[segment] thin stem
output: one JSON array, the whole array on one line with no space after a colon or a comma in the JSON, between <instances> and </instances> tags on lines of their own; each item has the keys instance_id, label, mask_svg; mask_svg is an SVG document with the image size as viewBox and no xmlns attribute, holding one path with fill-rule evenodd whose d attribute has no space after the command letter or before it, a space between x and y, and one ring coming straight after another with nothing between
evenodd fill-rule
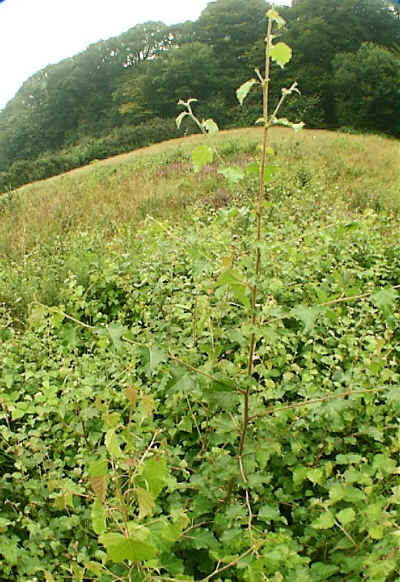
<instances>
[{"instance_id":1,"label":"thin stem","mask_svg":"<svg viewBox=\"0 0 400 582\"><path fill-rule=\"evenodd\" d=\"M307 399L300 402L294 403L290 405L279 407L271 407L265 412L254 415L249 418L249 422L253 421L254 419L267 416L279 412L303 407L339 398L345 398L349 396L356 395L361 395L369 393L375 393L386 390L386 387L372 389L348 391L338 394L334 394L323 397L312 399Z\"/></svg>"},{"instance_id":2,"label":"thin stem","mask_svg":"<svg viewBox=\"0 0 400 582\"><path fill-rule=\"evenodd\" d=\"M268 19L265 55L265 77L262 84L263 94L263 109L264 125L262 145L262 157L260 167L259 185L256 210L257 224L255 270L255 280L251 290L251 322L253 326L256 324L257 316L257 298L258 282L261 266L261 253L260 244L262 237L262 226L265 176L265 168L269 126L268 119L268 106L270 71L270 53L272 26L272 19ZM243 466L243 453L245 441L249 423L249 408L250 386L248 386L244 393L243 425L240 439L238 455L240 468L243 480L247 484L247 480ZM248 361L248 376L251 377L253 373L255 347L256 341L255 332L253 331L250 338Z\"/></svg>"}]
</instances>

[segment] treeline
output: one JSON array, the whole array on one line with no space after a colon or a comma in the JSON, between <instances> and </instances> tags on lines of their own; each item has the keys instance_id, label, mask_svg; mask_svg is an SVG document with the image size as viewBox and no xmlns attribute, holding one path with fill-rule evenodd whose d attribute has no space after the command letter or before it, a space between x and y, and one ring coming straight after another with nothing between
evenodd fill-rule
<instances>
[{"instance_id":1,"label":"treeline","mask_svg":"<svg viewBox=\"0 0 400 582\"><path fill-rule=\"evenodd\" d=\"M199 100L198 113L214 117L223 128L251 124L260 114L259 98L255 95L243 111L237 104L235 90L258 67L263 68L265 13L269 6L264 0L217 0L208 4L196 22L187 22L169 27L160 22L141 23L117 37L95 43L80 54L39 71L26 81L16 95L0 113L0 192L30 181L43 178L101 158L180 135L172 122L178 111L177 100L196 96ZM280 88L298 80L302 94L290 100L282 114L295 121L302 120L310 127L331 128L377 132L399 136L400 47L400 21L396 4L383 0L293 0L292 7L281 7L280 12L287 22L281 38L293 48L293 60L283 71L277 66L272 69L272 98L279 98ZM181 131L193 131L194 127L186 126Z\"/></svg>"}]
</instances>

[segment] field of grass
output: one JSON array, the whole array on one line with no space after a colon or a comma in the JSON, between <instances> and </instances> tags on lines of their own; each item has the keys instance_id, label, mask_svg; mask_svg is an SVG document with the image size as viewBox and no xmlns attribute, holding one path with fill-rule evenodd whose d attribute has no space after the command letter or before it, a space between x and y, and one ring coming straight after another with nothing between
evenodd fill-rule
<instances>
[{"instance_id":1,"label":"field of grass","mask_svg":"<svg viewBox=\"0 0 400 582\"><path fill-rule=\"evenodd\" d=\"M250 175L232 190L213 164L195 174L191 165L191 149L206 138L195 135L119 156L14 191L0 199L0 474L0 582L34 581L215 582L398 582L400 578L400 428L399 369L400 347L400 213L399 142L387 138L307 130L299 134L276 128L271 133L278 171L266 187L258 324L251 323L249 299L254 272L254 198L258 181ZM260 129L240 129L209 138L225 162L243 167L259 156ZM243 417L243 391L251 388L250 417L243 457L238 463ZM249 337L257 337L252 376L247 375Z\"/></svg>"}]
</instances>

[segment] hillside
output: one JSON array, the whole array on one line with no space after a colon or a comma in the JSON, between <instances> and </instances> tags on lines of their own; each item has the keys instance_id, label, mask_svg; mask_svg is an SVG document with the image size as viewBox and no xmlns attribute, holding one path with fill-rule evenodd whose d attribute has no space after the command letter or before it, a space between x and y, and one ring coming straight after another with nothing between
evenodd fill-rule
<instances>
[{"instance_id":1,"label":"hillside","mask_svg":"<svg viewBox=\"0 0 400 582\"><path fill-rule=\"evenodd\" d=\"M1 200L0 229L0 437L0 582L65 581L258 582L262 580L316 582L394 582L400 576L399 517L399 294L400 282L398 142L387 138L310 130L295 135L284 128L271 131L277 171L266 187L262 243L255 245L256 218L253 203L258 181L250 173L232 189L217 170L219 161L193 173L190 151L206 138L197 135L98 162L58 177L26 186ZM224 163L245 167L259 157L260 129L241 129L210 138ZM263 253L258 292L259 319L252 321L250 305L256 247ZM249 342L254 333L255 347L251 375L247 374ZM246 413L243 396L248 389L251 395Z\"/></svg>"},{"instance_id":2,"label":"hillside","mask_svg":"<svg viewBox=\"0 0 400 582\"><path fill-rule=\"evenodd\" d=\"M255 67L263 70L264 57L265 15L269 5L265 0L219 0L209 3L197 21L167 26L161 22L149 22L135 25L117 37L99 41L80 53L37 72L26 81L14 97L0 113L0 192L8 192L25 183L55 175L100 159L192 132L195 128L188 122L179 133L173 120L179 112L178 99L199 98L199 116L211 116L224 128L243 127L251 124L261 115L257 95L250 98L245 111L239 106L235 93L237 87L254 74ZM273 62L271 69L271 100L275 102L280 99L280 89L297 81L301 92L284 104L281 114L295 121L303 120L309 128L337 128L399 136L398 109L400 22L398 15L398 3L386 0L298 0L291 6L280 7L287 26L279 31L279 41L288 43L293 50L293 58L284 69Z\"/></svg>"}]
</instances>

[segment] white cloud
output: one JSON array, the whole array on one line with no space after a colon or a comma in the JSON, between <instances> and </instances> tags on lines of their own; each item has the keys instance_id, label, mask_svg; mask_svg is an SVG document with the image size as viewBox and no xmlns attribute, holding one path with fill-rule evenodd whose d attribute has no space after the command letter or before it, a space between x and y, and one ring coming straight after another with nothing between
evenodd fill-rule
<instances>
[{"instance_id":1,"label":"white cloud","mask_svg":"<svg viewBox=\"0 0 400 582\"><path fill-rule=\"evenodd\" d=\"M0 109L12 97L27 78L50 63L55 63L85 49L90 44L119 34L141 22L156 20L171 24L188 20L196 20L207 4L207 0L44 0L4 0L0 5Z\"/></svg>"}]
</instances>

